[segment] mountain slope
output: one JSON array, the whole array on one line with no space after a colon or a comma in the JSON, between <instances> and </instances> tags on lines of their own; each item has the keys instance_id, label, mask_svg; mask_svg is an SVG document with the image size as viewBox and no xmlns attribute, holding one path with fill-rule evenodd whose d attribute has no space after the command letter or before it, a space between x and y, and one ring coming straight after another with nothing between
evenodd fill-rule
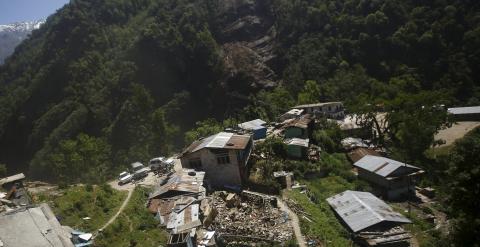
<instances>
[{"instance_id":1,"label":"mountain slope","mask_svg":"<svg viewBox=\"0 0 480 247\"><path fill-rule=\"evenodd\" d=\"M288 97L295 98L307 80L315 80L319 86L319 100L350 100L360 95L390 98L403 91L413 93L422 90L439 90L451 96L451 102L470 104L479 103L480 20L478 16L479 4L475 1L430 1L272 0L265 1L245 0L159 0L109 0L105 1L75 0L61 9L17 48L15 52L0 69L0 163L6 163L11 171L30 168L32 175L44 179L95 180L133 161L143 160L183 147L183 131L190 129L195 122L210 117L220 119L239 114L246 118L257 117L272 118L289 104L282 104ZM273 89L278 97L263 89ZM87 169L92 169L88 174L82 174Z\"/></svg>"},{"instance_id":2,"label":"mountain slope","mask_svg":"<svg viewBox=\"0 0 480 247\"><path fill-rule=\"evenodd\" d=\"M23 40L27 38L30 33L34 30L39 28L42 23L46 22L43 20L37 20L39 21L19 22L8 24L0 25L0 64L3 64L5 59L13 53L16 46L22 42Z\"/></svg>"}]
</instances>

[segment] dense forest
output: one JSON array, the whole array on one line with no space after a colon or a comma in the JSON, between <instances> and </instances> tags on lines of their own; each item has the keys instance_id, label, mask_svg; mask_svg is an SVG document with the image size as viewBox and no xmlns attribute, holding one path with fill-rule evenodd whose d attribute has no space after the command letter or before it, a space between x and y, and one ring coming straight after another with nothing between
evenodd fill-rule
<instances>
[{"instance_id":1,"label":"dense forest","mask_svg":"<svg viewBox=\"0 0 480 247\"><path fill-rule=\"evenodd\" d=\"M208 0L187 1L115 0L101 1L73 0L52 16L22 44L0 69L0 163L6 163L9 172L29 168L31 176L44 179L81 180L103 180L109 170L124 166L130 162L176 151L185 145L184 132L192 128L196 122L208 118L241 120L260 117L271 120L294 104L328 100L346 101L353 113L377 110L364 108L398 109L397 119L399 123L410 118L399 111L427 105L471 105L479 103L480 25L479 3L475 1L402 1L368 0L361 1L313 0L226 1ZM428 118L419 112L425 121L399 124L389 137L398 138L400 148L409 144L400 142L409 138L400 128L420 127ZM413 150L409 157L417 158L418 150ZM433 133L439 125L429 128Z\"/></svg>"}]
</instances>

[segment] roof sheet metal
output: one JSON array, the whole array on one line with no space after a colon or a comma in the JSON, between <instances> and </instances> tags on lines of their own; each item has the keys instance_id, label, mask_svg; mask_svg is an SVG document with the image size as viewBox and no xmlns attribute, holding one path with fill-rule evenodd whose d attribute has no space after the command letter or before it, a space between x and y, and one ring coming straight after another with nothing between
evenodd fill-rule
<instances>
[{"instance_id":1,"label":"roof sheet metal","mask_svg":"<svg viewBox=\"0 0 480 247\"><path fill-rule=\"evenodd\" d=\"M205 193L205 189L203 186L203 181L205 176L205 172L201 171L196 171L192 169L183 169L175 173L168 177L166 183L154 189L154 191L150 194L149 199L161 196L165 194L170 191L176 192L176 196L177 195L188 193ZM189 175L193 173L195 175Z\"/></svg>"},{"instance_id":2,"label":"roof sheet metal","mask_svg":"<svg viewBox=\"0 0 480 247\"><path fill-rule=\"evenodd\" d=\"M208 137L202 140L197 141L191 144L183 153L194 152L198 151L204 148L213 148L236 149L244 149L248 144L250 140L251 136L249 135L238 135L233 133L221 132L214 135Z\"/></svg>"},{"instance_id":3,"label":"roof sheet metal","mask_svg":"<svg viewBox=\"0 0 480 247\"><path fill-rule=\"evenodd\" d=\"M407 167L414 171L418 171L422 169L414 166L390 159L383 157L375 156L371 155L367 155L354 163L354 166L364 169L377 174L383 177L388 177L392 173L398 169Z\"/></svg>"},{"instance_id":4,"label":"roof sheet metal","mask_svg":"<svg viewBox=\"0 0 480 247\"><path fill-rule=\"evenodd\" d=\"M0 226L9 226L7 227L0 227L0 239L5 246L12 246L33 247L42 246L65 247L72 247L74 246L70 240L71 234L63 227L60 224L47 204L41 204L40 206L32 208L23 208L0 215Z\"/></svg>"},{"instance_id":5,"label":"roof sheet metal","mask_svg":"<svg viewBox=\"0 0 480 247\"><path fill-rule=\"evenodd\" d=\"M253 120L239 124L238 123L238 127L247 130L254 130L266 128L265 127L266 122L260 119L256 119L254 120Z\"/></svg>"},{"instance_id":6,"label":"roof sheet metal","mask_svg":"<svg viewBox=\"0 0 480 247\"><path fill-rule=\"evenodd\" d=\"M20 180L25 179L25 175L23 173L19 173L19 174L14 175L0 179L0 186L4 184L9 183Z\"/></svg>"},{"instance_id":7,"label":"roof sheet metal","mask_svg":"<svg viewBox=\"0 0 480 247\"><path fill-rule=\"evenodd\" d=\"M319 107L327 105L331 105L342 104L342 102L325 102L321 103L317 103L309 104L298 105L291 108L295 108L298 109L314 107Z\"/></svg>"},{"instance_id":8,"label":"roof sheet metal","mask_svg":"<svg viewBox=\"0 0 480 247\"><path fill-rule=\"evenodd\" d=\"M412 222L397 212L393 211L391 207L381 200L370 193L366 192L352 191L348 190L328 198L327 201L333 209L343 220L350 228L354 232L358 232L382 222L386 221L401 224L406 223L410 223Z\"/></svg>"},{"instance_id":9,"label":"roof sheet metal","mask_svg":"<svg viewBox=\"0 0 480 247\"><path fill-rule=\"evenodd\" d=\"M448 108L448 113L456 115L467 114L479 114L480 112L480 106L473 106L471 107L464 107Z\"/></svg>"},{"instance_id":10,"label":"roof sheet metal","mask_svg":"<svg viewBox=\"0 0 480 247\"><path fill-rule=\"evenodd\" d=\"M292 145L306 147L308 148L309 144L309 139L293 138L292 138L286 141L287 146L288 145Z\"/></svg>"}]
</instances>

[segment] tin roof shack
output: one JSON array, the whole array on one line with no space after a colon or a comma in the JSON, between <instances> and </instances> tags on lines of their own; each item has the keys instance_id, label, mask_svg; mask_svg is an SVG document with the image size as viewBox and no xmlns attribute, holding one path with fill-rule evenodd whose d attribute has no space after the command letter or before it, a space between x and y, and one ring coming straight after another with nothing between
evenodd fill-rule
<instances>
[{"instance_id":1,"label":"tin roof shack","mask_svg":"<svg viewBox=\"0 0 480 247\"><path fill-rule=\"evenodd\" d=\"M2 242L5 247L36 247L41 246L64 247L75 247L71 241L71 231L66 227L60 225L52 211L47 204L42 204L35 207L23 207L1 214L0 215L0 242Z\"/></svg>"},{"instance_id":2,"label":"tin roof shack","mask_svg":"<svg viewBox=\"0 0 480 247\"><path fill-rule=\"evenodd\" d=\"M291 138L293 139L289 139L285 140L285 144L287 145L287 155L292 158L305 159L307 158L308 152L309 143L309 139Z\"/></svg>"},{"instance_id":3,"label":"tin roof shack","mask_svg":"<svg viewBox=\"0 0 480 247\"><path fill-rule=\"evenodd\" d=\"M295 119L287 123L284 127L284 137L287 138L311 138L314 126L314 122L310 114L306 114L308 115L303 115L302 117Z\"/></svg>"},{"instance_id":4,"label":"tin roof shack","mask_svg":"<svg viewBox=\"0 0 480 247\"><path fill-rule=\"evenodd\" d=\"M344 107L342 102L325 102L321 103L307 104L302 105L298 105L294 107L291 108L293 109L297 109L304 110L305 115L306 114L311 114L317 118L321 117L325 117L331 119L343 119L345 116L344 111Z\"/></svg>"},{"instance_id":5,"label":"tin roof shack","mask_svg":"<svg viewBox=\"0 0 480 247\"><path fill-rule=\"evenodd\" d=\"M359 178L366 180L378 186L383 196L389 199L400 199L401 197L415 192L415 179L420 175L424 173L424 171L417 167L397 161L383 157L379 157L370 155L366 155L361 159L354 163L354 165L358 170L358 174Z\"/></svg>"},{"instance_id":6,"label":"tin roof shack","mask_svg":"<svg viewBox=\"0 0 480 247\"><path fill-rule=\"evenodd\" d=\"M255 140L262 139L266 138L267 131L267 127L265 127L266 122L260 119L257 119L250 121L239 124L238 123L238 127L242 129L253 133L253 139Z\"/></svg>"},{"instance_id":7,"label":"tin roof shack","mask_svg":"<svg viewBox=\"0 0 480 247\"><path fill-rule=\"evenodd\" d=\"M24 178L25 180L25 175L22 173L20 173L15 175L7 177L0 179L0 185L6 192L6 194L5 199L9 200L14 204L18 206L25 206L30 204L31 200L23 184Z\"/></svg>"},{"instance_id":8,"label":"tin roof shack","mask_svg":"<svg viewBox=\"0 0 480 247\"><path fill-rule=\"evenodd\" d=\"M355 240L366 246L410 246L409 241L411 237L409 233L405 232L401 225L412 222L399 213L392 210L392 208L384 202L370 193L366 192L352 191L348 190L326 199L329 204L336 214L355 236Z\"/></svg>"},{"instance_id":9,"label":"tin roof shack","mask_svg":"<svg viewBox=\"0 0 480 247\"><path fill-rule=\"evenodd\" d=\"M448 108L448 113L452 115L455 121L480 121L480 106L474 106L470 107L464 107Z\"/></svg>"},{"instance_id":10,"label":"tin roof shack","mask_svg":"<svg viewBox=\"0 0 480 247\"><path fill-rule=\"evenodd\" d=\"M288 111L280 116L279 119L280 121L284 121L290 119L294 119L300 117L304 112L304 110L300 109L292 109Z\"/></svg>"},{"instance_id":11,"label":"tin roof shack","mask_svg":"<svg viewBox=\"0 0 480 247\"><path fill-rule=\"evenodd\" d=\"M210 185L217 188L232 187L241 187L242 182L245 178L247 170L247 164L253 149L253 140L251 135L240 135L232 133L221 132L217 134L194 142L187 148L183 152L180 158L182 167L205 171L206 177Z\"/></svg>"}]
</instances>

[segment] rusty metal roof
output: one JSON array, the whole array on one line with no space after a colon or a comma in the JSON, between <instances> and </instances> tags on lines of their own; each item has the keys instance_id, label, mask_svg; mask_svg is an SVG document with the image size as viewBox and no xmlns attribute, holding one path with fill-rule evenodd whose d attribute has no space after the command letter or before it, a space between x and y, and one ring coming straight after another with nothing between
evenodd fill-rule
<instances>
[{"instance_id":1,"label":"rusty metal roof","mask_svg":"<svg viewBox=\"0 0 480 247\"><path fill-rule=\"evenodd\" d=\"M149 199L157 198L179 196L177 195L196 193L200 193L204 194L206 190L203 186L203 181L205 176L205 172L201 171L196 171L192 169L183 169L175 173L168 177L166 183L162 185L157 186L151 194L150 193Z\"/></svg>"},{"instance_id":2,"label":"rusty metal roof","mask_svg":"<svg viewBox=\"0 0 480 247\"><path fill-rule=\"evenodd\" d=\"M308 128L308 127L313 120L310 114L306 114L301 117L288 122L288 124L284 127L296 127L305 129Z\"/></svg>"},{"instance_id":3,"label":"rusty metal roof","mask_svg":"<svg viewBox=\"0 0 480 247\"><path fill-rule=\"evenodd\" d=\"M383 222L388 222L402 224L412 222L399 213L394 211L390 206L372 194L367 192L352 191L348 190L326 199L329 204L332 208L342 219L349 227L354 232L358 232Z\"/></svg>"},{"instance_id":4,"label":"rusty metal roof","mask_svg":"<svg viewBox=\"0 0 480 247\"><path fill-rule=\"evenodd\" d=\"M360 147L361 148L357 148L348 153L348 156L352 162L356 162L361 159L365 156L368 155L377 156L381 156L378 152L372 149Z\"/></svg>"},{"instance_id":5,"label":"rusty metal roof","mask_svg":"<svg viewBox=\"0 0 480 247\"><path fill-rule=\"evenodd\" d=\"M204 148L227 149L245 149L251 139L251 135L240 135L232 133L222 132L213 135L208 137L204 139L196 141L193 143L186 149L181 154L192 153L198 151Z\"/></svg>"}]
</instances>

